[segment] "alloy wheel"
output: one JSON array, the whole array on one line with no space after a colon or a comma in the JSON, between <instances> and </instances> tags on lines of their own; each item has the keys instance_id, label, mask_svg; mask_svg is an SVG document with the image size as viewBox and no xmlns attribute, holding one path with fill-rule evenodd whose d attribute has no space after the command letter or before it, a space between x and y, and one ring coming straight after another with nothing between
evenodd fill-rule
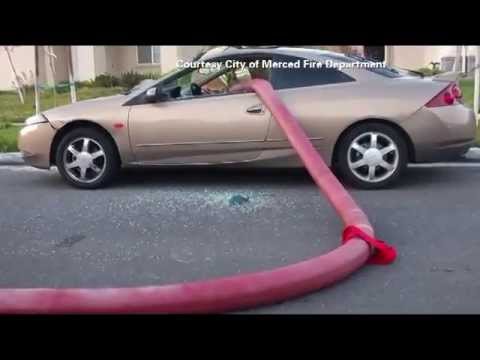
<instances>
[{"instance_id":1,"label":"alloy wheel","mask_svg":"<svg viewBox=\"0 0 480 360\"><path fill-rule=\"evenodd\" d=\"M84 183L91 183L99 179L104 173L106 168L107 160L104 149L98 142L91 138L85 137L80 137L70 142L68 146L65 149L63 156L63 161L65 170L68 176L77 181Z\"/></svg>"},{"instance_id":2,"label":"alloy wheel","mask_svg":"<svg viewBox=\"0 0 480 360\"><path fill-rule=\"evenodd\" d=\"M393 140L388 136L379 132L365 132L354 139L351 143L347 151L348 163L349 168L356 177L364 181L372 183L380 182L388 178L397 170L399 163L399 151L397 146Z\"/></svg>"}]
</instances>

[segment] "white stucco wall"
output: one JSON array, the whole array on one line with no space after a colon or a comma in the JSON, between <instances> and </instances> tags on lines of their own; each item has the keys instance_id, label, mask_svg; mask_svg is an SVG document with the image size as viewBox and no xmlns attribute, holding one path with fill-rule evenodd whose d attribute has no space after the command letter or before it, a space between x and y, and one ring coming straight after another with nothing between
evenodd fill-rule
<instances>
[{"instance_id":1,"label":"white stucco wall","mask_svg":"<svg viewBox=\"0 0 480 360\"><path fill-rule=\"evenodd\" d=\"M393 66L415 70L427 65L426 48L425 46L392 46L389 53L390 57L390 62Z\"/></svg>"},{"instance_id":2,"label":"white stucco wall","mask_svg":"<svg viewBox=\"0 0 480 360\"><path fill-rule=\"evenodd\" d=\"M137 46L108 46L106 51L107 55L107 68L111 68L110 73L113 75L118 76L122 73L133 71L141 73L147 73L151 72L156 73L161 73L161 66L158 64L138 64L137 53Z\"/></svg>"},{"instance_id":3,"label":"white stucco wall","mask_svg":"<svg viewBox=\"0 0 480 360\"><path fill-rule=\"evenodd\" d=\"M429 46L425 45L425 46L391 46L392 65L415 70L424 67L428 67L431 62L441 62L442 57L450 56L455 58L456 54L456 50L457 46L437 46L433 45ZM475 55L475 46L468 46L468 56Z\"/></svg>"},{"instance_id":4,"label":"white stucco wall","mask_svg":"<svg viewBox=\"0 0 480 360\"><path fill-rule=\"evenodd\" d=\"M109 69L108 69L107 65L106 56L106 47L104 46L94 46L94 58L95 74L98 75L107 73Z\"/></svg>"},{"instance_id":5,"label":"white stucco wall","mask_svg":"<svg viewBox=\"0 0 480 360\"><path fill-rule=\"evenodd\" d=\"M177 54L179 60L180 59L181 59L185 61L190 61L206 47L204 46L178 46Z\"/></svg>"},{"instance_id":6,"label":"white stucco wall","mask_svg":"<svg viewBox=\"0 0 480 360\"><path fill-rule=\"evenodd\" d=\"M23 71L29 77L34 71L34 46L15 46L12 53L12 58L14 62L17 72L20 76ZM2 44L0 47L0 90L11 90L15 89L12 84L13 76L6 52Z\"/></svg>"},{"instance_id":7,"label":"white stucco wall","mask_svg":"<svg viewBox=\"0 0 480 360\"><path fill-rule=\"evenodd\" d=\"M115 76L119 76L122 71L122 63L124 55L122 49L125 47L119 46L105 46L105 67L106 67L105 71L110 74Z\"/></svg>"},{"instance_id":8,"label":"white stucco wall","mask_svg":"<svg viewBox=\"0 0 480 360\"><path fill-rule=\"evenodd\" d=\"M52 86L55 81L57 83L68 80L67 53L67 46L52 46L53 52L57 58L53 60L55 73L54 74L50 66L50 57L47 53L45 46L38 46L39 60L39 80L40 84L47 84Z\"/></svg>"},{"instance_id":9,"label":"white stucco wall","mask_svg":"<svg viewBox=\"0 0 480 360\"><path fill-rule=\"evenodd\" d=\"M74 77L76 81L84 81L94 79L96 75L95 72L95 60L94 55L95 53L94 46L72 46L72 58L74 73Z\"/></svg>"},{"instance_id":10,"label":"white stucco wall","mask_svg":"<svg viewBox=\"0 0 480 360\"><path fill-rule=\"evenodd\" d=\"M98 69L105 69L104 71L113 75L118 76L122 73L132 71L143 73L153 72L154 73L166 73L176 68L177 59L191 60L204 46L161 46L160 53L160 64L138 64L137 53L137 46L105 46L105 55L100 51L95 51L95 56L105 57L105 65L97 66L104 63L97 60L95 69L98 76Z\"/></svg>"},{"instance_id":11,"label":"white stucco wall","mask_svg":"<svg viewBox=\"0 0 480 360\"><path fill-rule=\"evenodd\" d=\"M176 65L178 57L178 47L176 46L161 46L161 53L160 57L161 65L161 69L162 73L166 73L176 69Z\"/></svg>"}]
</instances>

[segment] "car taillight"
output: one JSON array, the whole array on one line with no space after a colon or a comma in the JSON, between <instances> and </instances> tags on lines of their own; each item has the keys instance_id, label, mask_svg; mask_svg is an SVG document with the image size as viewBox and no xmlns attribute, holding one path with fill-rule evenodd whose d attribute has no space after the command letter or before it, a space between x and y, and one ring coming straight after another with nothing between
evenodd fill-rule
<instances>
[{"instance_id":1,"label":"car taillight","mask_svg":"<svg viewBox=\"0 0 480 360\"><path fill-rule=\"evenodd\" d=\"M463 95L462 92L461 88L456 84L453 84L452 87L452 91L451 89L453 96L454 94L455 99L460 100L461 100Z\"/></svg>"},{"instance_id":2,"label":"car taillight","mask_svg":"<svg viewBox=\"0 0 480 360\"><path fill-rule=\"evenodd\" d=\"M452 83L444 89L427 103L425 106L430 108L435 107L447 106L452 105L456 103L456 101L460 102L462 98L462 94L461 90L456 83Z\"/></svg>"}]
</instances>

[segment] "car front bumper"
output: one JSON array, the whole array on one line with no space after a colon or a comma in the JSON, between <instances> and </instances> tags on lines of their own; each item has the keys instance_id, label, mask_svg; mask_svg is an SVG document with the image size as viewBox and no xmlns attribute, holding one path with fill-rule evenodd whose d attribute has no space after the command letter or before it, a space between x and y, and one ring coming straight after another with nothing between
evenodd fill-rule
<instances>
[{"instance_id":1,"label":"car front bumper","mask_svg":"<svg viewBox=\"0 0 480 360\"><path fill-rule=\"evenodd\" d=\"M18 145L25 163L34 167L42 169L49 169L51 165L50 158L50 151L52 142L55 135L55 131L48 122L44 123L40 123L26 126L20 131L18 139Z\"/></svg>"}]
</instances>

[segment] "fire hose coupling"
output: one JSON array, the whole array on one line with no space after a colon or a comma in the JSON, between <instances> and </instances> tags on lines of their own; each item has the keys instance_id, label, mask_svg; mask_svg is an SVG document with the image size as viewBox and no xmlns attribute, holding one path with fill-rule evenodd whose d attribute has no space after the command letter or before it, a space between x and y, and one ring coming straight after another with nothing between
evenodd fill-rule
<instances>
[{"instance_id":1,"label":"fire hose coupling","mask_svg":"<svg viewBox=\"0 0 480 360\"><path fill-rule=\"evenodd\" d=\"M369 264L386 265L393 263L397 257L397 253L394 247L389 245L383 241L373 237L369 235L361 229L353 225L350 225L345 228L342 235L342 243L345 244L350 240L354 238L359 238L367 242L374 251L372 255L368 261Z\"/></svg>"}]
</instances>

